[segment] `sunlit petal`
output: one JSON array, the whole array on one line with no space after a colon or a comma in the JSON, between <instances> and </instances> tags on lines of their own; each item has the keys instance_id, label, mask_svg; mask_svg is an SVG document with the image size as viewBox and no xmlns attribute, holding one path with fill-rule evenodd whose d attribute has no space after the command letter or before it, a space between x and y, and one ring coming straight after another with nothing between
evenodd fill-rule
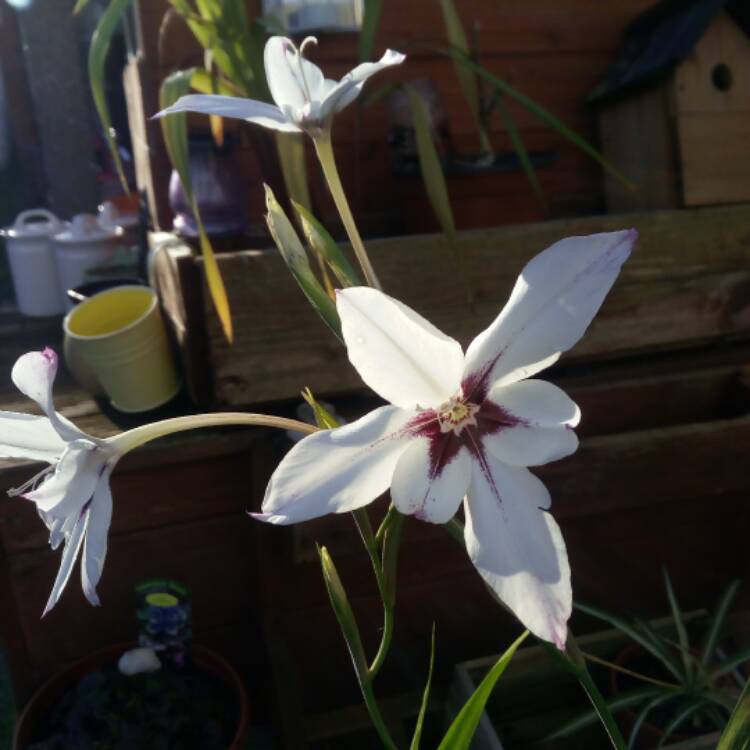
<instances>
[{"instance_id":1,"label":"sunlit petal","mask_svg":"<svg viewBox=\"0 0 750 750\"><path fill-rule=\"evenodd\" d=\"M60 563L60 567L49 598L44 610L43 616L47 614L57 603L69 579L76 561L78 557L85 534L89 516L88 511L84 511L76 520L72 531L66 540Z\"/></svg>"},{"instance_id":2,"label":"sunlit petal","mask_svg":"<svg viewBox=\"0 0 750 750\"><path fill-rule=\"evenodd\" d=\"M444 440L438 442L422 437L413 440L402 453L396 465L391 486L391 497L397 509L402 513L415 516L421 520L439 524L445 523L453 517L458 509L469 485L472 463L467 449L452 436L445 436Z\"/></svg>"},{"instance_id":3,"label":"sunlit petal","mask_svg":"<svg viewBox=\"0 0 750 750\"><path fill-rule=\"evenodd\" d=\"M541 481L525 469L506 466L490 457L475 465L465 507L466 520L465 539L470 558L485 581L497 595L532 633L563 648L566 642L567 625L572 605L570 573L565 546L559 528L547 510L550 503L549 494Z\"/></svg>"},{"instance_id":4,"label":"sunlit petal","mask_svg":"<svg viewBox=\"0 0 750 750\"><path fill-rule=\"evenodd\" d=\"M341 318L343 335L350 360L368 386L385 399L403 408L426 407L437 407L455 394L459 387L463 365L463 354L459 343L444 334L418 314L398 301L374 289L363 287L356 287L337 292L337 308Z\"/></svg>"},{"instance_id":5,"label":"sunlit petal","mask_svg":"<svg viewBox=\"0 0 750 750\"><path fill-rule=\"evenodd\" d=\"M488 390L491 385L512 383L531 376L553 363L561 353L569 349L581 338L615 280L623 263L628 257L637 238L635 229L562 239L530 261L521 273L508 302L494 322L471 343L466 355L465 390Z\"/></svg>"},{"instance_id":6,"label":"sunlit petal","mask_svg":"<svg viewBox=\"0 0 750 750\"><path fill-rule=\"evenodd\" d=\"M112 497L110 487L110 471L106 470L99 480L88 512L89 516L81 563L82 585L84 594L90 603L97 606L100 604L96 589L102 573L107 551L107 540L112 514Z\"/></svg>"},{"instance_id":7,"label":"sunlit petal","mask_svg":"<svg viewBox=\"0 0 750 750\"><path fill-rule=\"evenodd\" d=\"M304 438L291 449L274 472L267 488L261 514L255 514L260 520L277 524L288 524L303 521L330 513L339 513L354 510L367 504L379 496L389 487L396 463L409 438L406 428L413 414L393 406L386 406L373 411L351 424L332 430L321 431Z\"/></svg>"},{"instance_id":8,"label":"sunlit petal","mask_svg":"<svg viewBox=\"0 0 750 750\"><path fill-rule=\"evenodd\" d=\"M66 447L66 443L52 426L48 418L26 414L2 411L0 415L0 457L6 458L24 458L43 461L51 463L58 459Z\"/></svg>"}]
</instances>

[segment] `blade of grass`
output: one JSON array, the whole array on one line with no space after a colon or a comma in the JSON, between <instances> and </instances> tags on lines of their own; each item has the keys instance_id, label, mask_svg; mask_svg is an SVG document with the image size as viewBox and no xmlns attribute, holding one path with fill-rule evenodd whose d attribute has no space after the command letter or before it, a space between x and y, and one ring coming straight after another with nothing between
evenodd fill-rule
<instances>
[{"instance_id":1,"label":"blade of grass","mask_svg":"<svg viewBox=\"0 0 750 750\"><path fill-rule=\"evenodd\" d=\"M655 708L673 698L673 695L668 694L656 697L647 703L639 712L634 721L630 730L630 734L628 740L628 750L634 750L636 742L641 729L651 711Z\"/></svg>"},{"instance_id":2,"label":"blade of grass","mask_svg":"<svg viewBox=\"0 0 750 750\"><path fill-rule=\"evenodd\" d=\"M419 750L425 717L429 703L430 692L434 666L435 652L435 625L433 622L432 632L430 657L427 677L422 700L410 748L410 750Z\"/></svg>"},{"instance_id":3,"label":"blade of grass","mask_svg":"<svg viewBox=\"0 0 750 750\"><path fill-rule=\"evenodd\" d=\"M209 292L226 338L231 343L233 339L233 329L230 309L226 291L210 241L206 233L194 195L190 177L186 117L182 112L161 118L160 122L165 143L172 165L178 174L186 197L191 208L199 231L200 245ZM164 109L171 105L181 96L188 92L195 69L189 69L171 74L162 83L160 91L160 108Z\"/></svg>"},{"instance_id":4,"label":"blade of grass","mask_svg":"<svg viewBox=\"0 0 750 750\"><path fill-rule=\"evenodd\" d=\"M133 0L112 0L102 16L92 36L88 56L88 74L93 99L114 165L123 189L126 193L130 192L119 152L116 133L113 127L105 90L105 67L112 39L124 16ZM79 2L73 12L78 12L85 4Z\"/></svg>"},{"instance_id":5,"label":"blade of grass","mask_svg":"<svg viewBox=\"0 0 750 750\"><path fill-rule=\"evenodd\" d=\"M631 189L636 190L636 185L602 155L597 149L567 126L558 118L546 109L499 77L491 73L483 66L475 62L459 50L453 49L443 49L439 51L455 60L460 61L464 66L473 71L480 77L525 108L590 157L596 161L608 172L622 184Z\"/></svg>"},{"instance_id":6,"label":"blade of grass","mask_svg":"<svg viewBox=\"0 0 750 750\"><path fill-rule=\"evenodd\" d=\"M484 128L481 115L479 87L475 72L460 64L459 60L454 60L454 67L463 93L473 119L478 130L480 141L480 148L483 153L492 153L492 148ZM470 50L467 38L458 13L452 0L440 0L440 6L449 44L467 58L470 58Z\"/></svg>"},{"instance_id":7,"label":"blade of grass","mask_svg":"<svg viewBox=\"0 0 750 750\"><path fill-rule=\"evenodd\" d=\"M706 665L710 662L721 638L728 613L736 597L740 587L740 581L736 580L731 583L723 594L720 600L706 635L703 645L701 659L701 664Z\"/></svg>"},{"instance_id":8,"label":"blade of grass","mask_svg":"<svg viewBox=\"0 0 750 750\"><path fill-rule=\"evenodd\" d=\"M666 589L671 611L681 650L681 654L686 677L688 682L691 682L693 678L693 661L690 655L690 644L682 613L674 591L670 577L666 568L662 569Z\"/></svg>"},{"instance_id":9,"label":"blade of grass","mask_svg":"<svg viewBox=\"0 0 750 750\"><path fill-rule=\"evenodd\" d=\"M745 686L733 710L717 746L717 750L750 750L750 680Z\"/></svg>"},{"instance_id":10,"label":"blade of grass","mask_svg":"<svg viewBox=\"0 0 750 750\"><path fill-rule=\"evenodd\" d=\"M545 198L535 170L520 133L503 99L501 94L496 101L496 106L500 114L514 150L518 157L525 175L532 189L541 203L542 207L546 210L547 206Z\"/></svg>"},{"instance_id":11,"label":"blade of grass","mask_svg":"<svg viewBox=\"0 0 750 750\"><path fill-rule=\"evenodd\" d=\"M704 700L698 699L682 708L666 726L657 748L663 747L668 740L681 725L697 712L703 709L705 706Z\"/></svg>"},{"instance_id":12,"label":"blade of grass","mask_svg":"<svg viewBox=\"0 0 750 750\"><path fill-rule=\"evenodd\" d=\"M363 16L362 23L359 35L359 62L365 62L371 59L373 48L382 9L382 0L364 0L363 5Z\"/></svg>"},{"instance_id":13,"label":"blade of grass","mask_svg":"<svg viewBox=\"0 0 750 750\"><path fill-rule=\"evenodd\" d=\"M457 715L439 745L438 750L468 750L488 700L495 685L506 669L517 649L529 635L529 631L524 631L509 647L488 673Z\"/></svg>"}]
</instances>

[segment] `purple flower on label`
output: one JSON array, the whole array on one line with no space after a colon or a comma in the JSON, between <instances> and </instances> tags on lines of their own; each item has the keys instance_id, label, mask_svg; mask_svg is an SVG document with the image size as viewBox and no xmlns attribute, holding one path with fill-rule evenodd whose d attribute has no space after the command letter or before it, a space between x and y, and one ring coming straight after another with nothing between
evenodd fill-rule
<instances>
[{"instance_id":1,"label":"purple flower on label","mask_svg":"<svg viewBox=\"0 0 750 750\"><path fill-rule=\"evenodd\" d=\"M520 275L509 300L494 322L473 340L464 355L460 345L402 303L372 288L351 288L338 292L337 305L349 358L366 384L390 403L346 426L309 435L292 448L272 476L258 518L274 524L288 524L363 507L389 489L398 511L435 523L447 523L464 502L466 546L471 560L488 585L532 633L564 649L572 600L567 554L559 528L548 511L551 497L542 482L527 469L572 454L579 444L573 429L581 418L579 408L557 386L529 378L549 366L581 338L615 280L637 237L634 230L563 239L530 261Z\"/></svg>"}]
</instances>

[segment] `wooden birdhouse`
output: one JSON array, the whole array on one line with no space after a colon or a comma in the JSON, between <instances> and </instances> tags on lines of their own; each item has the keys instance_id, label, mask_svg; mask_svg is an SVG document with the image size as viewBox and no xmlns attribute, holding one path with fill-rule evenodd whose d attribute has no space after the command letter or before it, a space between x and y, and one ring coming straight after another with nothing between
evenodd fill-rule
<instances>
[{"instance_id":1,"label":"wooden birdhouse","mask_svg":"<svg viewBox=\"0 0 750 750\"><path fill-rule=\"evenodd\" d=\"M750 2L746 0L665 0L638 17L627 30L622 51L605 78L588 99L598 110L603 154L638 186L633 191L607 175L606 198L609 211L616 212L643 209L674 208L750 201Z\"/></svg>"}]
</instances>

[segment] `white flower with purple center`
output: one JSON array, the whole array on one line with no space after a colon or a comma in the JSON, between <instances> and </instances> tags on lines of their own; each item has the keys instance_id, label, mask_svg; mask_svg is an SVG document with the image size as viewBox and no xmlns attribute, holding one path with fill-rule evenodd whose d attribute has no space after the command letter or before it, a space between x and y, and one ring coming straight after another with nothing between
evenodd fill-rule
<instances>
[{"instance_id":1,"label":"white flower with purple center","mask_svg":"<svg viewBox=\"0 0 750 750\"><path fill-rule=\"evenodd\" d=\"M349 358L366 384L388 402L350 425L309 435L294 446L272 474L258 518L274 524L296 523L331 513L349 512L365 506L389 489L397 510L429 522L446 524L464 503L465 539L469 556L484 580L532 633L564 649L572 601L569 564L560 529L548 511L551 497L542 482L527 469L573 454L579 444L573 430L581 416L577 406L558 386L529 378L552 364L581 338L615 280L637 237L634 230L563 239L533 259L523 270L503 311L463 352L459 344L400 302L370 287L352 288L338 292L337 305Z\"/></svg>"},{"instance_id":2,"label":"white flower with purple center","mask_svg":"<svg viewBox=\"0 0 750 750\"><path fill-rule=\"evenodd\" d=\"M250 99L219 95L192 94L181 97L177 102L157 115L162 116L178 112L194 112L244 120L281 132L306 132L314 136L329 130L334 116L357 98L367 80L382 69L403 63L405 55L388 49L379 62L359 64L339 81L325 78L320 68L303 57L305 48L316 42L314 36L305 39L299 49L286 37L274 36L267 41L264 51L264 65L268 84L275 105Z\"/></svg>"}]
</instances>

